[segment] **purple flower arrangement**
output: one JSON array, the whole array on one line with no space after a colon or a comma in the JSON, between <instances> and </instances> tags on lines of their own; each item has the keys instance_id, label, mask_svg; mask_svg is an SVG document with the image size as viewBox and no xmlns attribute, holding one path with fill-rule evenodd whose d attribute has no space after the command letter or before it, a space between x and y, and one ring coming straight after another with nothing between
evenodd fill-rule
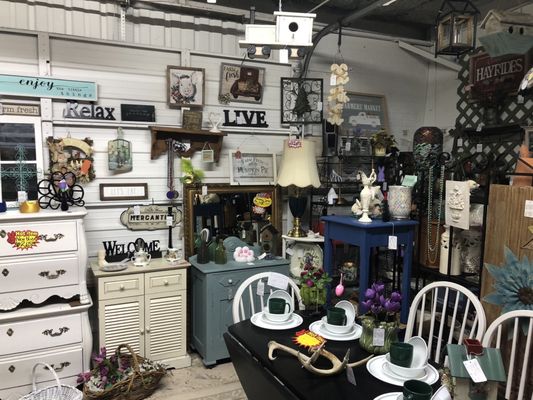
<instances>
[{"instance_id":1,"label":"purple flower arrangement","mask_svg":"<svg viewBox=\"0 0 533 400\"><path fill-rule=\"evenodd\" d=\"M303 259L303 266L302 271L300 274L300 283L302 287L306 286L310 288L316 287L317 289L321 289L325 288L328 283L332 280L330 276L324 271L322 267L317 267L315 264L313 255L309 253L305 253Z\"/></svg>"},{"instance_id":2,"label":"purple flower arrangement","mask_svg":"<svg viewBox=\"0 0 533 400\"><path fill-rule=\"evenodd\" d=\"M377 320L387 320L394 316L401 308L401 303L402 297L400 293L396 291L391 293L390 297L385 297L385 285L381 282L374 282L365 292L365 301L362 302L362 306L365 311L371 313Z\"/></svg>"}]
</instances>

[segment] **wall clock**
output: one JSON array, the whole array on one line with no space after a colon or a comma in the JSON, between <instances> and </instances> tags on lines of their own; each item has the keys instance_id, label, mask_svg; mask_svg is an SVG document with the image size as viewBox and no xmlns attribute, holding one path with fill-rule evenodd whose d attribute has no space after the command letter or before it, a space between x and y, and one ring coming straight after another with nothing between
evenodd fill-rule
<instances>
[{"instance_id":1,"label":"wall clock","mask_svg":"<svg viewBox=\"0 0 533 400\"><path fill-rule=\"evenodd\" d=\"M281 78L281 123L284 124L318 124L322 123L323 113L323 79Z\"/></svg>"}]
</instances>

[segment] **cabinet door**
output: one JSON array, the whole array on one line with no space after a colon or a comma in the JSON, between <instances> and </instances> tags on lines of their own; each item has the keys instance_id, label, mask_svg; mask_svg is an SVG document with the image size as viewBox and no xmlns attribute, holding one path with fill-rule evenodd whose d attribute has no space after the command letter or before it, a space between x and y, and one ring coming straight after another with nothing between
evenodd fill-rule
<instances>
[{"instance_id":1,"label":"cabinet door","mask_svg":"<svg viewBox=\"0 0 533 400\"><path fill-rule=\"evenodd\" d=\"M155 294L147 294L145 298L145 322L146 340L145 347L146 353L145 357L155 360L163 360L184 355L186 354L186 291L178 291Z\"/></svg>"},{"instance_id":2,"label":"cabinet door","mask_svg":"<svg viewBox=\"0 0 533 400\"><path fill-rule=\"evenodd\" d=\"M144 298L140 296L100 301L99 308L99 319L100 347L105 346L108 350L108 354L115 351L117 346L124 343L130 345L134 352L144 357L144 346L145 342L144 327Z\"/></svg>"}]
</instances>

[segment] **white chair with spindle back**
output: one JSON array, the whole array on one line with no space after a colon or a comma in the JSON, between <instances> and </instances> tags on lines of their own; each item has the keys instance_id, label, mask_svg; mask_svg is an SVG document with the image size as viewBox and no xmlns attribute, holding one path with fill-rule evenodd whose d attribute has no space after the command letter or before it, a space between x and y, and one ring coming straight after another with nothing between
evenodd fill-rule
<instances>
[{"instance_id":1,"label":"white chair with spindle back","mask_svg":"<svg viewBox=\"0 0 533 400\"><path fill-rule=\"evenodd\" d=\"M442 357L446 344L453 343L462 344L464 338L474 338L481 341L486 327L486 317L481 303L475 294L468 289L456 283L443 281L438 281L427 285L417 293L410 307L405 336L405 341L414 336L422 336L428 344L428 358L441 365L444 361ZM429 324L429 332L427 332L427 320ZM430 307L425 308L429 301Z\"/></svg>"},{"instance_id":2,"label":"white chair with spindle back","mask_svg":"<svg viewBox=\"0 0 533 400\"><path fill-rule=\"evenodd\" d=\"M298 285L289 277L275 272L262 272L247 278L239 287L236 292L233 300L232 309L233 322L236 323L248 318L257 312L263 311L267 306L266 302L271 292L279 289L268 286L268 280L271 275L279 275L279 278L286 279L288 283L287 291L290 295L293 301L294 307L298 307L298 309L304 309ZM264 290L263 294L257 294L257 285L260 280L264 285ZM247 295L248 299L246 308L243 299Z\"/></svg>"},{"instance_id":3,"label":"white chair with spindle back","mask_svg":"<svg viewBox=\"0 0 533 400\"><path fill-rule=\"evenodd\" d=\"M533 320L533 310L516 310L505 313L492 322L487 329L482 342L483 347L491 347L500 348L502 341L502 328L505 324L509 324L509 328L512 328L512 336L511 347L508 365L504 359L504 364L508 370L505 394L505 399L511 399L511 392L518 390L517 396L512 398L518 400L523 400L527 398L525 393L527 384L531 381L533 373L533 366L529 366L530 358L532 352ZM522 335L521 319L529 319L525 348L516 350L519 340L519 335ZM513 379L515 371L519 368L520 362L522 368L518 388L516 386L516 381ZM533 392L530 399L533 400ZM528 365L530 370L528 376Z\"/></svg>"}]
</instances>

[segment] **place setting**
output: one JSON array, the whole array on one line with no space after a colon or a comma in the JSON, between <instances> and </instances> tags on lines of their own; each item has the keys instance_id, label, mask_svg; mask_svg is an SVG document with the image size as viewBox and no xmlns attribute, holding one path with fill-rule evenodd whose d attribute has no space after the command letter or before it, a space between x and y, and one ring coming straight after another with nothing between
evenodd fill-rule
<instances>
[{"instance_id":1,"label":"place setting","mask_svg":"<svg viewBox=\"0 0 533 400\"><path fill-rule=\"evenodd\" d=\"M293 300L289 293L283 290L276 290L271 293L267 300L267 307L263 310L253 315L250 320L253 325L261 328L273 330L282 330L294 328L302 324L303 318L294 312Z\"/></svg>"},{"instance_id":2,"label":"place setting","mask_svg":"<svg viewBox=\"0 0 533 400\"><path fill-rule=\"evenodd\" d=\"M310 324L309 330L329 340L338 341L348 341L358 339L362 333L362 327L355 322L356 313L353 304L345 300L340 300L335 306L328 309L327 311L327 315L321 318L321 319Z\"/></svg>"},{"instance_id":3,"label":"place setting","mask_svg":"<svg viewBox=\"0 0 533 400\"><path fill-rule=\"evenodd\" d=\"M431 385L438 381L439 377L439 373L433 366L428 363L428 352L427 345L423 338L416 336L411 338L406 342L396 342L391 344L390 352L384 355L375 357L367 363L367 370L376 378L387 383L398 386L403 386L406 381L415 380Z\"/></svg>"},{"instance_id":4,"label":"place setting","mask_svg":"<svg viewBox=\"0 0 533 400\"><path fill-rule=\"evenodd\" d=\"M404 383L402 392L393 392L384 394L374 398L374 400L452 400L451 394L445 386L441 386L434 394L432 387L428 384L419 380L409 380Z\"/></svg>"}]
</instances>

